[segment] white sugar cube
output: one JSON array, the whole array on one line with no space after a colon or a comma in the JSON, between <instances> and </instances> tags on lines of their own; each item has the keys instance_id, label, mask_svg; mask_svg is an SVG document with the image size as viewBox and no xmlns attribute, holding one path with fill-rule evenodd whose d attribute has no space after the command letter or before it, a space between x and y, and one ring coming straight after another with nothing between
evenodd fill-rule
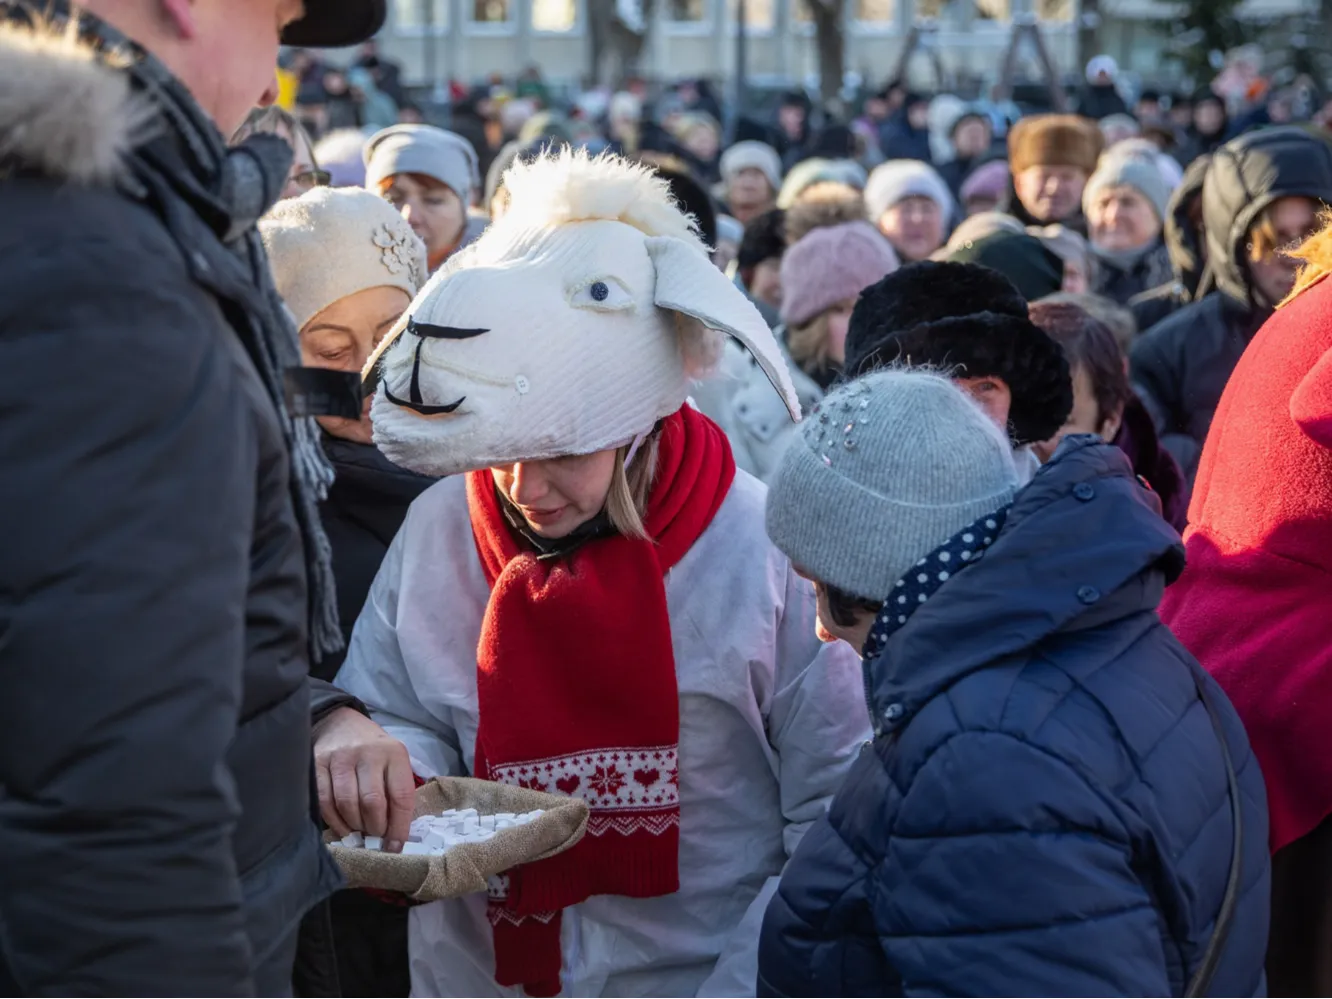
<instances>
[{"instance_id":1,"label":"white sugar cube","mask_svg":"<svg viewBox=\"0 0 1332 999\"><path fill-rule=\"evenodd\" d=\"M424 843L416 843L408 842L403 845L402 855L428 855L431 851Z\"/></svg>"},{"instance_id":2,"label":"white sugar cube","mask_svg":"<svg viewBox=\"0 0 1332 999\"><path fill-rule=\"evenodd\" d=\"M364 845L366 849L378 851L382 851L382 837L372 836L366 836Z\"/></svg>"},{"instance_id":3,"label":"white sugar cube","mask_svg":"<svg viewBox=\"0 0 1332 999\"><path fill-rule=\"evenodd\" d=\"M346 836L341 840L341 845L348 847L357 848L364 846L364 839L361 833L353 831Z\"/></svg>"}]
</instances>

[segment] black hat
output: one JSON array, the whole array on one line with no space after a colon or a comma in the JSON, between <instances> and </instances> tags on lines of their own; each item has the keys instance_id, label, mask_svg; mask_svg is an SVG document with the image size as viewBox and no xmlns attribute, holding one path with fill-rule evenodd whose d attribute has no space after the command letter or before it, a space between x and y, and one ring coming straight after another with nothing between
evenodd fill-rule
<instances>
[{"instance_id":1,"label":"black hat","mask_svg":"<svg viewBox=\"0 0 1332 999\"><path fill-rule=\"evenodd\" d=\"M671 194L682 210L696 219L699 234L709 248L715 247L717 242L717 213L710 195L691 175L663 167L658 167L655 172L669 183Z\"/></svg>"},{"instance_id":2,"label":"black hat","mask_svg":"<svg viewBox=\"0 0 1332 999\"><path fill-rule=\"evenodd\" d=\"M949 254L947 259L954 262L977 264L992 269L1003 275L1027 302L1033 302L1062 290L1064 261L1040 239L1027 233L1000 230L963 244Z\"/></svg>"},{"instance_id":3,"label":"black hat","mask_svg":"<svg viewBox=\"0 0 1332 999\"><path fill-rule=\"evenodd\" d=\"M386 0L306 0L304 16L287 26L281 36L282 43L289 46L338 47L353 45L369 40L382 28L386 18Z\"/></svg>"},{"instance_id":4,"label":"black hat","mask_svg":"<svg viewBox=\"0 0 1332 999\"><path fill-rule=\"evenodd\" d=\"M937 367L968 377L996 376L1006 381L1012 396L1009 433L1015 446L1049 439L1064 425L1073 404L1069 367L1061 346L1029 320L1027 301L1001 273L976 264L924 261L904 266L861 293L850 319L845 347L847 375L853 377L894 364Z\"/></svg>"}]
</instances>

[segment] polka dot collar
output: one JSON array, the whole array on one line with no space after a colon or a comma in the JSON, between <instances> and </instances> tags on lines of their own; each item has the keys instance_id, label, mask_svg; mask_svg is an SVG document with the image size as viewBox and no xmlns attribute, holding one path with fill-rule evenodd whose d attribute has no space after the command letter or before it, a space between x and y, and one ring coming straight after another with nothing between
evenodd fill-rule
<instances>
[{"instance_id":1,"label":"polka dot collar","mask_svg":"<svg viewBox=\"0 0 1332 999\"><path fill-rule=\"evenodd\" d=\"M956 573L979 560L997 537L1006 519L1008 506L979 518L922 559L896 583L874 623L862 653L865 660L872 660L882 652L890 637L906 623L910 616Z\"/></svg>"}]
</instances>

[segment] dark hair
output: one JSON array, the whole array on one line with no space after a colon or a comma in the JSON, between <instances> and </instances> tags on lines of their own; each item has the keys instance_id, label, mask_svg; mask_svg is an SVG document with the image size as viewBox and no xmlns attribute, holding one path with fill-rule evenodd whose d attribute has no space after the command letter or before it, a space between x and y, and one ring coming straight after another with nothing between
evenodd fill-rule
<instances>
[{"instance_id":1,"label":"dark hair","mask_svg":"<svg viewBox=\"0 0 1332 999\"><path fill-rule=\"evenodd\" d=\"M852 627L858 622L859 614L870 613L876 615L882 610L883 602L876 602L854 595L825 583L820 583L826 594L830 616L839 627Z\"/></svg>"},{"instance_id":2,"label":"dark hair","mask_svg":"<svg viewBox=\"0 0 1332 999\"><path fill-rule=\"evenodd\" d=\"M715 247L717 242L717 214L711 196L693 176L680 171L659 166L654 171L669 184L671 195L681 209L695 219L699 234L709 248Z\"/></svg>"},{"instance_id":3,"label":"dark hair","mask_svg":"<svg viewBox=\"0 0 1332 999\"><path fill-rule=\"evenodd\" d=\"M782 257L787 245L785 238L785 212L780 209L773 209L754 218L745 225L743 237L737 255L737 265L742 272L756 267L765 260Z\"/></svg>"},{"instance_id":4,"label":"dark hair","mask_svg":"<svg viewBox=\"0 0 1332 999\"><path fill-rule=\"evenodd\" d=\"M1030 320L1063 347L1071 370L1081 367L1088 374L1097 406L1097 421L1100 425L1111 415L1121 412L1133 396L1125 368L1125 358L1110 328L1081 307L1070 303L1036 303L1030 309Z\"/></svg>"}]
</instances>

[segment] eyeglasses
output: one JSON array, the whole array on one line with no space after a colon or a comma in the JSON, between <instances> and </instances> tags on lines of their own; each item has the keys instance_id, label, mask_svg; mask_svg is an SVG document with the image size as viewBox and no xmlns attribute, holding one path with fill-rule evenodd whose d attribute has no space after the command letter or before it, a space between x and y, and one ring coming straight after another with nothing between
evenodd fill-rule
<instances>
[{"instance_id":1,"label":"eyeglasses","mask_svg":"<svg viewBox=\"0 0 1332 999\"><path fill-rule=\"evenodd\" d=\"M317 187L329 186L332 177L328 171L320 169L309 169L294 174L289 177L289 183L294 184L304 192Z\"/></svg>"}]
</instances>

